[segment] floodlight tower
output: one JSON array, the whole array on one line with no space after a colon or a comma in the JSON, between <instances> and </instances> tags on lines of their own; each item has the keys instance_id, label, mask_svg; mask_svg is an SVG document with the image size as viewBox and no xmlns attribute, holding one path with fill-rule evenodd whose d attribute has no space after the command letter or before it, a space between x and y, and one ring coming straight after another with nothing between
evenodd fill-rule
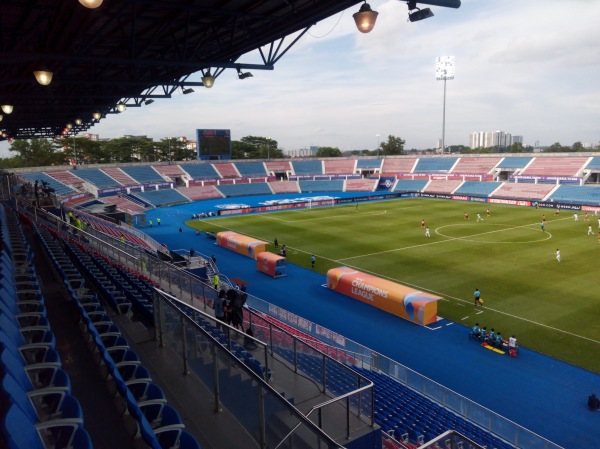
<instances>
[{"instance_id":1,"label":"floodlight tower","mask_svg":"<svg viewBox=\"0 0 600 449\"><path fill-rule=\"evenodd\" d=\"M446 99L446 81L454 79L454 72L455 68L454 64L455 60L454 56L443 56L436 58L436 70L435 72L437 80L444 80L443 112L443 117L442 140L442 155L445 151L445 121Z\"/></svg>"}]
</instances>

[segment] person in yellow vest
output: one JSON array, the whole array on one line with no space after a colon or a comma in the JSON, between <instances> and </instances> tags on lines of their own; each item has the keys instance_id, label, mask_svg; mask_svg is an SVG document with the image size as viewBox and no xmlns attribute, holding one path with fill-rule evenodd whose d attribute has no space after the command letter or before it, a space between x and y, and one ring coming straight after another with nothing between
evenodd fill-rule
<instances>
[{"instance_id":1,"label":"person in yellow vest","mask_svg":"<svg viewBox=\"0 0 600 449\"><path fill-rule=\"evenodd\" d=\"M150 218L149 223L149 227L152 228L153 224L153 222Z\"/></svg>"},{"instance_id":2,"label":"person in yellow vest","mask_svg":"<svg viewBox=\"0 0 600 449\"><path fill-rule=\"evenodd\" d=\"M156 221L157 219L157 225L160 226L161 222L161 221L160 217L157 217Z\"/></svg>"},{"instance_id":3,"label":"person in yellow vest","mask_svg":"<svg viewBox=\"0 0 600 449\"><path fill-rule=\"evenodd\" d=\"M73 224L73 213L74 212L70 211L68 213L69 220L69 224Z\"/></svg>"},{"instance_id":4,"label":"person in yellow vest","mask_svg":"<svg viewBox=\"0 0 600 449\"><path fill-rule=\"evenodd\" d=\"M217 292L218 291L219 283L219 277L217 273L215 273L213 278L213 282L214 288Z\"/></svg>"},{"instance_id":5,"label":"person in yellow vest","mask_svg":"<svg viewBox=\"0 0 600 449\"><path fill-rule=\"evenodd\" d=\"M125 238L122 234L120 237L120 241L121 243L125 243Z\"/></svg>"}]
</instances>

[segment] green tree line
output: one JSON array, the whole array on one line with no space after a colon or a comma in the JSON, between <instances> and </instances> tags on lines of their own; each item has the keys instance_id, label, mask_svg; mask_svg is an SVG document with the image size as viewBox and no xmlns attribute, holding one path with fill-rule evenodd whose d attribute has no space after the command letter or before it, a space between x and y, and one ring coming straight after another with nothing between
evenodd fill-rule
<instances>
[{"instance_id":1,"label":"green tree line","mask_svg":"<svg viewBox=\"0 0 600 449\"><path fill-rule=\"evenodd\" d=\"M145 137L124 137L100 141L93 141L83 137L71 137L53 140L45 139L15 140L8 149L14 156L0 160L0 168L34 167L47 166L143 162L190 161L196 159L196 150L188 149L186 142L176 138L164 138L158 141ZM246 136L237 141L232 141L232 158L237 160L252 159L273 159L286 157L276 140L267 137L253 136ZM420 153L419 149L405 150L405 140L390 134L376 149L355 150L344 153L337 147L320 147L314 156L318 158L351 156L387 156ZM533 148L525 147L520 143L514 143L510 147L472 148L462 145L448 146L450 152L459 154L514 153L532 152ZM571 146L564 146L557 142L542 150L546 153L557 152L581 152L588 151L581 142L576 142Z\"/></svg>"}]
</instances>

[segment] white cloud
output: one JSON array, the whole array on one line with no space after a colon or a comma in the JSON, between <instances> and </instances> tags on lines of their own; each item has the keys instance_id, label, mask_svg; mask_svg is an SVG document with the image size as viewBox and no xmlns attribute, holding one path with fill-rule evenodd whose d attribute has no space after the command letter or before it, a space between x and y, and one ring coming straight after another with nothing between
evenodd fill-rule
<instances>
[{"instance_id":1,"label":"white cloud","mask_svg":"<svg viewBox=\"0 0 600 449\"><path fill-rule=\"evenodd\" d=\"M597 47L600 0L511 0L497 1L463 0L459 9L430 6L436 16L420 22L408 23L406 3L391 0L368 2L379 14L375 29L369 34L357 33L352 17L356 7L316 24L276 65L273 71L253 71L254 78L239 81L231 69L219 77L211 90L200 88L193 94L165 100L106 119L90 130L104 137L117 137L124 134L145 134L155 138L183 135L193 139L195 128L231 128L234 140L249 135L269 136L286 149L297 149L311 145L336 146L346 150L376 147L376 133L384 138L391 134L406 139L408 148L431 148L442 133L443 82L435 80L434 65L436 56L452 55L456 56L456 78L447 82L446 144L467 144L469 132L499 129L524 136L525 143L551 144L557 141L569 146L576 141L596 143L600 140L600 88L597 80L600 75L600 52ZM255 52L241 58L240 62L259 62Z\"/></svg>"}]
</instances>

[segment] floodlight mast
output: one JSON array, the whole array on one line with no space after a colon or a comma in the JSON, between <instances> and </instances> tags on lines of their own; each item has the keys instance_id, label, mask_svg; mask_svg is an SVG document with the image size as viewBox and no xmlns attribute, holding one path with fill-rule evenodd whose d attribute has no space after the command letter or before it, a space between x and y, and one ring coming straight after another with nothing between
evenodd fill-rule
<instances>
[{"instance_id":1,"label":"floodlight mast","mask_svg":"<svg viewBox=\"0 0 600 449\"><path fill-rule=\"evenodd\" d=\"M454 79L455 67L455 60L454 56L444 56L436 58L436 70L435 72L437 80L444 80L443 108L442 140L442 154L446 153L445 152L445 126L446 104L446 81Z\"/></svg>"}]
</instances>

